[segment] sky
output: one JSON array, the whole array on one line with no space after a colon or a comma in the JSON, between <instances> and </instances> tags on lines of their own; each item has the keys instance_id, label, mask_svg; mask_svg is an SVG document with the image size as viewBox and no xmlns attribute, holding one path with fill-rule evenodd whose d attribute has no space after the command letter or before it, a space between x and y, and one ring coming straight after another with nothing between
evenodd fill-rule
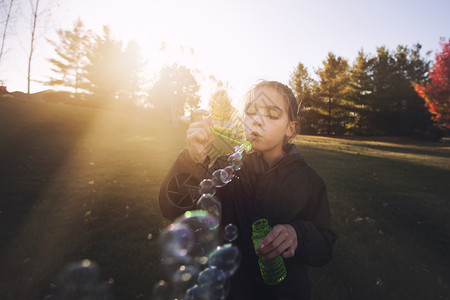
<instances>
[{"instance_id":1,"label":"sky","mask_svg":"<svg viewBox=\"0 0 450 300\"><path fill-rule=\"evenodd\" d=\"M142 54L147 61L147 70L150 75L149 84L164 64L176 63L185 65L195 71L195 75L201 87L202 106L204 107L217 86L211 75L228 85L228 91L234 102L240 100L251 86L261 79L278 81L288 84L290 75L299 62L305 65L311 75L320 68L329 51L353 62L359 50L375 54L377 47L384 46L393 51L399 45L413 46L418 43L422 44L422 54L432 50L431 60L440 48L440 37L450 39L450 1L442 0L417 1L413 0L383 0L375 1L331 0L305 1L282 0L278 1L258 0L197 1L191 0L41 0L41 6L44 10L38 30L36 49L32 64L32 93L51 88L40 83L52 75L48 59L55 54L47 39L57 40L56 29L70 30L78 17L87 27L100 34L104 25L109 25L114 36L124 42L135 40L140 45ZM0 78L10 91L27 91L27 64L31 31L29 1L17 0L19 5L8 29L4 55L0 64Z\"/></svg>"}]
</instances>

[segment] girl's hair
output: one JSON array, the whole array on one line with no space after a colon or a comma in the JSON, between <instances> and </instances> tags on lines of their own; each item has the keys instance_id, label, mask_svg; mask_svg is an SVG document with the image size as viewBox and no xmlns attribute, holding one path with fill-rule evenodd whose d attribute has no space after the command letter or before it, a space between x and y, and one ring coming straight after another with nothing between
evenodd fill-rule
<instances>
[{"instance_id":1,"label":"girl's hair","mask_svg":"<svg viewBox=\"0 0 450 300\"><path fill-rule=\"evenodd\" d=\"M281 95L287 108L287 112L289 120L296 122L297 126L293 136L288 139L291 139L299 133L300 115L300 106L297 101L295 96L290 88L286 85L276 81L269 81L263 80L258 83L251 89L247 95L245 106L249 102L253 100L255 90L266 87L266 88L270 88L274 90Z\"/></svg>"}]
</instances>

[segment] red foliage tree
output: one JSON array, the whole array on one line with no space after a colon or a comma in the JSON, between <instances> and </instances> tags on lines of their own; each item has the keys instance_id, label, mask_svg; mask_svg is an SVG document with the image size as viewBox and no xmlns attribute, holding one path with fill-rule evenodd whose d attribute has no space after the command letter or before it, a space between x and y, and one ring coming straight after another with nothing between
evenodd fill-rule
<instances>
[{"instance_id":1,"label":"red foliage tree","mask_svg":"<svg viewBox=\"0 0 450 300\"><path fill-rule=\"evenodd\" d=\"M425 105L433 116L433 120L450 129L450 40L446 43L444 39L441 39L441 44L442 52L436 53L436 62L429 74L429 81L425 83L413 83L414 88L418 95L425 100Z\"/></svg>"}]
</instances>

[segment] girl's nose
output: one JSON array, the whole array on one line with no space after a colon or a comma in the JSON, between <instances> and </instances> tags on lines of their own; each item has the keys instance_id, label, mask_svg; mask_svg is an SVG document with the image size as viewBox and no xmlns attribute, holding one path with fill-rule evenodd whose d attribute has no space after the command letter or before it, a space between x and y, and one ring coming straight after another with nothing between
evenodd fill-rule
<instances>
[{"instance_id":1,"label":"girl's nose","mask_svg":"<svg viewBox=\"0 0 450 300\"><path fill-rule=\"evenodd\" d=\"M255 116L252 121L252 125L257 127L261 127L262 125L262 123L261 116Z\"/></svg>"}]
</instances>

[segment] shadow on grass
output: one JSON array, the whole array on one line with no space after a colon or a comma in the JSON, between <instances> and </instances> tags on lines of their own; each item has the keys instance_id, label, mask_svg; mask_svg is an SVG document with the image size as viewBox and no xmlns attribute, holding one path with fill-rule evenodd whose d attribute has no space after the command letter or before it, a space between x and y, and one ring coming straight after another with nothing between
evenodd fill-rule
<instances>
[{"instance_id":1,"label":"shadow on grass","mask_svg":"<svg viewBox=\"0 0 450 300\"><path fill-rule=\"evenodd\" d=\"M448 218L450 211L448 200L449 190L447 182L450 177L450 170L431 166L425 166L394 159L351 154L305 146L299 146L300 150L306 156L308 161L326 181L328 188L333 221L338 237L332 262L323 269L316 269L312 271L315 292L318 299L424 299L445 297L449 295L448 284L450 277L450 226Z\"/></svg>"}]
</instances>

